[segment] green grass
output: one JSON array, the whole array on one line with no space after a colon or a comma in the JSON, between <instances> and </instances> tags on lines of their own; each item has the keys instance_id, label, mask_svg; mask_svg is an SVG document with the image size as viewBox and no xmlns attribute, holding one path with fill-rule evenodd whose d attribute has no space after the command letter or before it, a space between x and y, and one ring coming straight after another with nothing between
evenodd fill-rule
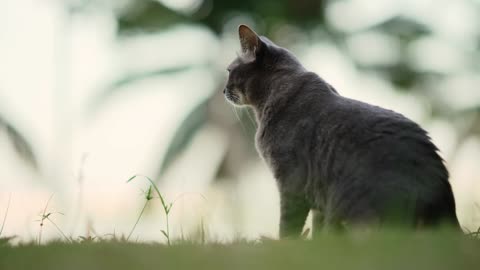
<instances>
[{"instance_id":1,"label":"green grass","mask_svg":"<svg viewBox=\"0 0 480 270\"><path fill-rule=\"evenodd\" d=\"M0 269L82 269L211 269L363 269L437 269L480 269L480 241L451 232L380 232L365 234L360 233L341 235L326 235L314 241L298 240L270 241L262 243L207 244L205 245L173 242L171 246L156 244L139 244L115 241L109 241L74 243L58 242L45 245L32 244L15 246L0 245Z\"/></svg>"},{"instance_id":2,"label":"green grass","mask_svg":"<svg viewBox=\"0 0 480 270\"><path fill-rule=\"evenodd\" d=\"M325 234L314 240L291 240L254 242L240 241L230 244L205 244L205 233L202 225L200 237L193 237L191 242L170 239L168 216L175 203L166 201L153 181L147 177L143 178L149 182L149 188L144 192L145 204L138 216L128 236L113 236L113 241L104 238L67 236L50 217L57 212L50 212L48 208L52 195L46 203L40 216L38 235L36 240L28 244L10 245L12 238L1 235L8 214L9 202L0 225L0 270L19 269L67 269L71 270L110 269L120 270L127 269L260 269L291 269L295 270L306 269L354 269L358 270L387 269L423 269L447 270L480 269L480 230L465 236L458 231L445 230L427 231L411 231L387 230L371 232L352 231L342 234ZM128 241L141 219L146 207L154 199L158 199L162 206L162 215L166 221L166 227L158 229L166 238L166 244L152 243L134 243ZM41 242L43 226L53 226L59 233L59 240L49 243ZM134 176L127 183L138 177Z\"/></svg>"}]
</instances>

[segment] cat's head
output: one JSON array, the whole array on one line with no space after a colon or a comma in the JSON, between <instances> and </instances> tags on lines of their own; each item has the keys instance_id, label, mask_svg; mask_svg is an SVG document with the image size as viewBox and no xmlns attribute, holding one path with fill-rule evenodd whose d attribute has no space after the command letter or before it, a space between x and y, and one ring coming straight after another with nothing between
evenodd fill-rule
<instances>
[{"instance_id":1,"label":"cat's head","mask_svg":"<svg viewBox=\"0 0 480 270\"><path fill-rule=\"evenodd\" d=\"M254 105L257 100L265 95L264 91L266 91L265 86L269 79L273 78L273 74L290 69L295 69L302 68L295 56L287 50L276 45L266 37L259 36L251 29L245 25L240 25L238 29L241 51L236 59L229 65L227 69L229 73L227 85L224 90L224 94L227 100L237 106L248 105Z\"/></svg>"}]
</instances>

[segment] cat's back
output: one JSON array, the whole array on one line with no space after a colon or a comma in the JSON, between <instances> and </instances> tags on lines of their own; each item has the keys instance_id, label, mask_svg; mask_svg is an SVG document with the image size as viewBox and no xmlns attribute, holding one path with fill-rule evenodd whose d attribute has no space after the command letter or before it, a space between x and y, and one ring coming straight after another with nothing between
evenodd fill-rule
<instances>
[{"instance_id":1,"label":"cat's back","mask_svg":"<svg viewBox=\"0 0 480 270\"><path fill-rule=\"evenodd\" d=\"M416 123L403 115L394 111L360 101L338 96L330 106L328 110L329 117L325 119L324 124L330 128L339 132L337 135L344 135L346 139L359 146L363 145L371 147L387 144L387 149L392 153L399 151L413 153L423 148L432 154L435 154L435 159L440 159L436 154L438 149L432 142L427 132Z\"/></svg>"},{"instance_id":2,"label":"cat's back","mask_svg":"<svg viewBox=\"0 0 480 270\"><path fill-rule=\"evenodd\" d=\"M269 150L265 154L296 155L306 147L311 151L321 154L334 151L337 157L342 157L346 159L357 156L362 158L364 162L373 163L380 162L397 168L403 164L407 166L414 164L434 166L446 174L446 170L435 146L431 141L426 131L417 124L399 113L384 108L341 96L334 88L313 73L305 73L293 83L284 88L279 87L277 95L272 98L260 123L260 127L257 134L257 143L262 150Z\"/></svg>"},{"instance_id":3,"label":"cat's back","mask_svg":"<svg viewBox=\"0 0 480 270\"><path fill-rule=\"evenodd\" d=\"M364 166L369 166L379 171L378 163L382 165L381 169L388 171L404 171L412 173L416 173L419 178L421 173L435 175L439 182L446 182L448 178L448 173L438 152L438 148L433 143L427 132L416 123L399 113L388 109L340 96L336 96L326 108L326 112L322 112L329 117L322 117L316 121L315 130L318 137L323 137L329 141L331 145L343 150L346 158L357 158L362 160Z\"/></svg>"},{"instance_id":4,"label":"cat's back","mask_svg":"<svg viewBox=\"0 0 480 270\"><path fill-rule=\"evenodd\" d=\"M314 145L317 149L316 154L335 153L329 157L321 158L323 162L331 158L329 163L339 165L330 167L330 175L342 176L353 181L358 181L359 185L356 189L364 191L371 190L371 201L382 204L396 198L407 201L414 200L414 218L418 224L437 224L441 222L447 222L458 227L458 223L455 212L455 203L449 179L448 171L428 133L415 122L396 112L366 103L342 97L338 97L334 103L330 118L324 122L324 126L318 125L316 130L328 137L327 141L331 144L323 149L321 145ZM352 196L350 191L344 189L344 183L340 183L337 194L344 193L344 197ZM349 175L341 174L347 171Z\"/></svg>"},{"instance_id":5,"label":"cat's back","mask_svg":"<svg viewBox=\"0 0 480 270\"><path fill-rule=\"evenodd\" d=\"M261 124L257 137L257 144L262 155L277 164L279 168L286 168L291 171L291 167L301 164L301 159L306 157L319 164L331 164L325 174L340 174L332 171L336 168L367 177L371 175L388 175L395 174L398 178L415 179L429 183L436 182L442 185L448 182L448 173L439 154L437 148L432 142L426 131L417 124L401 114L384 108L341 96L327 83L314 74L308 73L271 102L271 108Z\"/></svg>"}]
</instances>

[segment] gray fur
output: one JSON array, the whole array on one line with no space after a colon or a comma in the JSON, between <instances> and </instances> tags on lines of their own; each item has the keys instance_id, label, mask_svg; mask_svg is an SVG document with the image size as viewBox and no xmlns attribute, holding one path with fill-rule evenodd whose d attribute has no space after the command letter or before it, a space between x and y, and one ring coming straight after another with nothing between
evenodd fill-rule
<instances>
[{"instance_id":1,"label":"gray fur","mask_svg":"<svg viewBox=\"0 0 480 270\"><path fill-rule=\"evenodd\" d=\"M253 107L259 127L256 134L256 144L258 151L270 168L277 182L281 203L280 237L300 234L309 210L316 210L315 220L325 228L336 228L360 225L397 225L415 228L433 226L448 223L458 227L453 194L448 179L448 173L434 145L425 131L415 123L398 113L358 101L343 97L330 85L314 73L307 71L290 51L276 45L266 38L257 36L253 62L245 62L239 57L229 67L229 79L224 92L227 100L238 106L246 105ZM243 48L248 47L244 40L252 40L253 31L241 27L240 36ZM248 39L242 38L247 33Z\"/></svg>"}]
</instances>

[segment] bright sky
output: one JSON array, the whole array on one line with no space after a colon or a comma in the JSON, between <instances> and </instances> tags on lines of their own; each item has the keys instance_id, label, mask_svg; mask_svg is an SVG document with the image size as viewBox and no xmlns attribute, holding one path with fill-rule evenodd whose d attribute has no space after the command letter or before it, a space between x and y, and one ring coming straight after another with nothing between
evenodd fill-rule
<instances>
[{"instance_id":1,"label":"bright sky","mask_svg":"<svg viewBox=\"0 0 480 270\"><path fill-rule=\"evenodd\" d=\"M38 232L37 216L51 194L55 194L51 209L65 213L54 218L66 232L84 236L89 221L99 234L128 232L142 203L140 188L145 187L147 182L124 184L134 174L152 174L172 135L172 131L191 106L207 96L216 87L212 73L201 67L175 75L151 78L128 86L106 102L93 115L88 112L90 101L113 81L126 74L137 73L159 67L198 66L213 62L223 67L235 54L237 40L226 35L221 41L206 29L180 26L164 33L119 39L116 35L116 25L111 11L100 9L68 19L59 1L17 0L4 0L0 6L0 114L12 120L34 146L44 175L39 176L29 170L15 154L4 134L0 133L0 159L5 166L0 172L0 218L5 213L8 197L12 193L12 202L4 234L17 235L24 239L34 239ZM208 187L211 171L203 169L212 167L222 155L228 138L215 128L208 127L194 140L192 154L186 154L168 177L169 181L163 189L171 200L184 193L205 194L207 201L195 196L184 196L173 214L174 233L180 234L180 229L194 231L200 218L206 221L212 236L226 240L239 233L251 237L276 234L278 209L274 182L264 165L256 163L246 165L245 180L227 187ZM376 1L379 5L367 4L362 0L337 1L327 10L331 23L348 32L385 19L393 14L419 15L438 26L434 36L419 41L411 46L412 61L418 61L418 68L425 69L456 70L469 62L456 52L454 44L441 42L443 38L457 36L466 45L478 27L464 22L478 16L467 1L442 1L452 12L447 14L448 23L431 11L432 1ZM297 52L305 65L331 82L345 95L394 109L423 124L430 132L444 154L453 153L453 142L456 136L450 123L439 121L427 122L428 109L419 97L400 94L380 78L359 73L348 58L330 43L318 42ZM459 208L459 216L472 216L471 207L472 198L479 195L472 192L479 174L475 172L480 154L480 141L472 139L458 151L458 157L450 166ZM361 61L394 62L399 56L391 52L398 42L379 32L362 32L351 37L347 42L353 56ZM452 100L452 104L460 108L480 99L480 91L473 92L471 86L480 84L479 74L459 73L439 86L439 95ZM140 224L137 235L143 240L162 240L159 229L163 225L163 216L156 215ZM231 198L240 198L244 224L238 228L229 207L238 207L238 201ZM83 172L83 205L78 206L79 187L76 178L84 156ZM185 0L173 8L183 9L194 6L199 1ZM45 234L46 239L59 235L48 225ZM478 224L479 220L463 220L466 225ZM197 153L209 152L199 160ZM164 0L165 4L174 5L174 1ZM449 91L454 87L457 91L454 96ZM337 16L346 12L352 16Z\"/></svg>"}]
</instances>

